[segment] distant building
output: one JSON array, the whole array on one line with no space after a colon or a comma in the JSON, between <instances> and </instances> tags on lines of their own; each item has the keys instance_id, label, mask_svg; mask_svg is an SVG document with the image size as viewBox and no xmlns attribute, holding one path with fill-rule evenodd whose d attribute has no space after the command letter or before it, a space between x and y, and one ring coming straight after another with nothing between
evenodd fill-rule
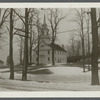
<instances>
[{"instance_id":1,"label":"distant building","mask_svg":"<svg viewBox=\"0 0 100 100\"><path fill-rule=\"evenodd\" d=\"M48 32L49 34L49 28L48 30L47 26L45 18L45 15L44 18L44 22L42 26L42 30L40 34L39 45L39 64L47 64L52 63L52 44L50 42L50 38ZM54 44L54 52L55 50L54 54L55 58L54 57L55 63L67 63L67 56L66 53L67 55L65 48L64 50L64 46L62 46L62 47L57 44ZM38 55L37 57L38 53L37 55L38 51L38 46L36 46L35 50L34 48L33 61L35 63L37 63L37 59Z\"/></svg>"}]
</instances>

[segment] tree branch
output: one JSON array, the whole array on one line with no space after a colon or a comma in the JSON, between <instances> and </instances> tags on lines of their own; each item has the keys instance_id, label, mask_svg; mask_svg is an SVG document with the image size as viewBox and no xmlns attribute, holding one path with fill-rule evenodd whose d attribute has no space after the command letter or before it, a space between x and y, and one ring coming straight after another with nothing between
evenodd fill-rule
<instances>
[{"instance_id":1,"label":"tree branch","mask_svg":"<svg viewBox=\"0 0 100 100\"><path fill-rule=\"evenodd\" d=\"M21 16L13 9L13 10L17 16L21 19L25 26L25 22Z\"/></svg>"}]
</instances>

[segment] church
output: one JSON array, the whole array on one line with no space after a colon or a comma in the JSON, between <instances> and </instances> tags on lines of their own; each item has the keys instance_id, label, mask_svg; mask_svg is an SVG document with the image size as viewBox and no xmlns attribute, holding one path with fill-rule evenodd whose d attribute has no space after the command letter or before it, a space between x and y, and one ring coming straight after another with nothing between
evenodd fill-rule
<instances>
[{"instance_id":1,"label":"church","mask_svg":"<svg viewBox=\"0 0 100 100\"><path fill-rule=\"evenodd\" d=\"M52 63L52 45L50 41L49 32L49 30L47 26L45 17L44 15L44 20L42 25L42 29L41 30L43 31L40 32L39 41L39 45L37 45L35 49L33 51L33 61L36 65L38 61L40 65L41 64L48 64ZM56 44L54 44L54 57L55 63L65 63L63 64L67 63L67 53L65 49L64 50L64 46L61 47L60 45ZM39 57L39 62L38 60ZM38 52L39 50L39 54Z\"/></svg>"}]
</instances>

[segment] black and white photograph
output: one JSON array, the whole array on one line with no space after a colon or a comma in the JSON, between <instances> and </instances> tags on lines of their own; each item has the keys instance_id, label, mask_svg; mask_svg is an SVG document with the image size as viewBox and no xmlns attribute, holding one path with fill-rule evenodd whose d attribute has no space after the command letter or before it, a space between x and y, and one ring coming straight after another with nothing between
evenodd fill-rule
<instances>
[{"instance_id":1,"label":"black and white photograph","mask_svg":"<svg viewBox=\"0 0 100 100\"><path fill-rule=\"evenodd\" d=\"M100 91L100 8L100 4L96 7L74 7L72 6L68 8L67 6L61 7L56 7L56 5L52 7L46 6L46 7L41 4L37 7L32 5L32 3L30 7L19 6L12 7L12 5L7 7L6 4L2 4L6 6L0 8L0 92L9 92L16 91L14 92L23 91L31 92L40 91L96 91Z\"/></svg>"}]
</instances>

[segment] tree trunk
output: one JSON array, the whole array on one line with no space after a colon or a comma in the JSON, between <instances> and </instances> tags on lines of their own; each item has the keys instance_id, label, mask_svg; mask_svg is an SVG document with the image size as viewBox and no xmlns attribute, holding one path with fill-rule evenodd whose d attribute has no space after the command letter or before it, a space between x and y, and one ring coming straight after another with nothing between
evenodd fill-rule
<instances>
[{"instance_id":1,"label":"tree trunk","mask_svg":"<svg viewBox=\"0 0 100 100\"><path fill-rule=\"evenodd\" d=\"M32 64L32 46L30 44L30 64Z\"/></svg>"},{"instance_id":2,"label":"tree trunk","mask_svg":"<svg viewBox=\"0 0 100 100\"><path fill-rule=\"evenodd\" d=\"M38 33L38 43L37 54L37 64L39 67L39 46L40 42L39 35L39 30Z\"/></svg>"},{"instance_id":3,"label":"tree trunk","mask_svg":"<svg viewBox=\"0 0 100 100\"><path fill-rule=\"evenodd\" d=\"M85 49L84 42L84 38L82 38L82 50L83 62L83 72L85 72Z\"/></svg>"},{"instance_id":4,"label":"tree trunk","mask_svg":"<svg viewBox=\"0 0 100 100\"><path fill-rule=\"evenodd\" d=\"M31 29L30 34L30 53L29 51L30 55L29 53L30 61L30 65L32 62L32 27L30 27L30 31Z\"/></svg>"},{"instance_id":5,"label":"tree trunk","mask_svg":"<svg viewBox=\"0 0 100 100\"><path fill-rule=\"evenodd\" d=\"M54 39L52 39L52 65L55 65L55 61L54 56L55 58L54 54L54 50L55 52L54 47ZM54 38L54 37L53 36L53 38Z\"/></svg>"},{"instance_id":6,"label":"tree trunk","mask_svg":"<svg viewBox=\"0 0 100 100\"><path fill-rule=\"evenodd\" d=\"M83 24L83 20L84 22L83 17L83 9L81 7L81 18L82 16L81 21L81 36L82 46L82 50L83 62L83 72L85 72L85 48L84 41L84 37Z\"/></svg>"},{"instance_id":7,"label":"tree trunk","mask_svg":"<svg viewBox=\"0 0 100 100\"><path fill-rule=\"evenodd\" d=\"M92 43L93 41L92 52L91 61L92 69L92 73L91 71L92 77L91 84L94 85L99 85L99 81L98 70L98 30L96 18L96 8L91 8L91 17L92 31Z\"/></svg>"},{"instance_id":8,"label":"tree trunk","mask_svg":"<svg viewBox=\"0 0 100 100\"><path fill-rule=\"evenodd\" d=\"M20 65L24 64L23 63L23 59L22 57L23 51L22 43L22 39L21 37L20 48Z\"/></svg>"},{"instance_id":9,"label":"tree trunk","mask_svg":"<svg viewBox=\"0 0 100 100\"><path fill-rule=\"evenodd\" d=\"M88 40L88 71L90 71L90 41L89 28L89 13L88 16L87 28Z\"/></svg>"},{"instance_id":10,"label":"tree trunk","mask_svg":"<svg viewBox=\"0 0 100 100\"><path fill-rule=\"evenodd\" d=\"M14 79L14 69L13 56L13 17L12 19L13 15L13 9L11 7L10 12L10 31L9 35L10 33L9 37L10 35L9 40L9 44L10 42L9 47L9 51L10 65L10 79Z\"/></svg>"},{"instance_id":11,"label":"tree trunk","mask_svg":"<svg viewBox=\"0 0 100 100\"><path fill-rule=\"evenodd\" d=\"M24 51L24 62L22 75L22 79L23 81L27 80L27 75L28 61L28 8L25 8L25 38Z\"/></svg>"},{"instance_id":12,"label":"tree trunk","mask_svg":"<svg viewBox=\"0 0 100 100\"><path fill-rule=\"evenodd\" d=\"M30 54L29 54L29 57L30 57L30 64L32 64L32 38L34 38L32 37L32 17L30 18L30 52L29 52ZM31 15L32 16L32 15Z\"/></svg>"}]
</instances>

